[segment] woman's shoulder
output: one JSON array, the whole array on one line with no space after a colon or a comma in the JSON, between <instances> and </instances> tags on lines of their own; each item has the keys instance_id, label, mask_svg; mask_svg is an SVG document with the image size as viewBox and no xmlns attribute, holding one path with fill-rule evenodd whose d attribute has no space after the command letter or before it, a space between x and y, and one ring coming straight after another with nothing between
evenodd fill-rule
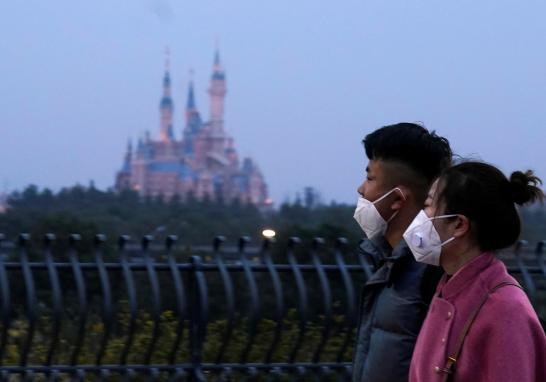
<instances>
[{"instance_id":1,"label":"woman's shoulder","mask_svg":"<svg viewBox=\"0 0 546 382\"><path fill-rule=\"evenodd\" d=\"M479 316L484 314L496 316L501 321L505 320L510 321L517 319L536 318L536 314L526 294L516 279L508 273L506 267L502 261L495 259L486 270L479 274L482 294L488 295L487 300L483 306Z\"/></svg>"},{"instance_id":2,"label":"woman's shoulder","mask_svg":"<svg viewBox=\"0 0 546 382\"><path fill-rule=\"evenodd\" d=\"M530 302L526 294L518 282L514 279L512 280L508 279L496 285L491 289L490 294L485 306L505 314L516 313L515 310L519 309L530 310L534 311Z\"/></svg>"},{"instance_id":3,"label":"woman's shoulder","mask_svg":"<svg viewBox=\"0 0 546 382\"><path fill-rule=\"evenodd\" d=\"M524 326L531 331L542 330L538 317L527 295L519 285L515 279L504 281L513 283L507 284L495 290L491 290L488 298L481 310L478 316L478 320L481 324L495 331L513 330L515 328Z\"/></svg>"},{"instance_id":4,"label":"woman's shoulder","mask_svg":"<svg viewBox=\"0 0 546 382\"><path fill-rule=\"evenodd\" d=\"M508 283L512 284L519 285L518 281L511 275L509 273L505 265L502 261L497 258L493 257L492 260L485 269L482 270L479 274L479 281L480 285L484 292L491 292L501 284ZM510 290L512 290L513 286L509 286ZM497 290L504 289L504 287Z\"/></svg>"}]
</instances>

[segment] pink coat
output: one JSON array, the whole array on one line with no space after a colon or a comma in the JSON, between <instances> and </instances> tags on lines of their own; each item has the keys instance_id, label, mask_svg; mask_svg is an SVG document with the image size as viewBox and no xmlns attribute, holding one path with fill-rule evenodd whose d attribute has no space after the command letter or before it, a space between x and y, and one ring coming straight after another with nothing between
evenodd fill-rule
<instances>
[{"instance_id":1,"label":"pink coat","mask_svg":"<svg viewBox=\"0 0 546 382\"><path fill-rule=\"evenodd\" d=\"M494 292L483 306L469 330L454 369L451 382L546 382L546 337L535 312L524 292L515 286L505 286ZM417 340L410 367L410 382L431 382L442 381L446 357L450 355L466 321L485 293L503 281L517 282L507 273L506 266L491 253L484 253L464 266L448 280L445 275L439 283L428 313Z\"/></svg>"}]
</instances>

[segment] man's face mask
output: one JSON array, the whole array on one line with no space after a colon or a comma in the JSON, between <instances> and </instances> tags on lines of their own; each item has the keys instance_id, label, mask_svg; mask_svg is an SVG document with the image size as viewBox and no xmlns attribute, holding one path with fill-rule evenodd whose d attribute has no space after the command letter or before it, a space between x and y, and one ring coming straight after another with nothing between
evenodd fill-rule
<instances>
[{"instance_id":1,"label":"man's face mask","mask_svg":"<svg viewBox=\"0 0 546 382\"><path fill-rule=\"evenodd\" d=\"M456 214L436 216L429 218L422 209L404 233L403 237L414 256L416 261L432 265L439 266L440 262L441 250L444 245L454 240L454 236L442 242L438 232L433 224L433 220L458 216Z\"/></svg>"},{"instance_id":2,"label":"man's face mask","mask_svg":"<svg viewBox=\"0 0 546 382\"><path fill-rule=\"evenodd\" d=\"M354 218L360 226L368 238L372 239L378 236L385 234L389 222L397 215L398 211L394 212L387 222L380 214L375 205L382 200L395 191L399 191L402 196L405 199L404 195L400 188L394 188L373 202L370 201L362 197L359 197L355 211Z\"/></svg>"}]
</instances>

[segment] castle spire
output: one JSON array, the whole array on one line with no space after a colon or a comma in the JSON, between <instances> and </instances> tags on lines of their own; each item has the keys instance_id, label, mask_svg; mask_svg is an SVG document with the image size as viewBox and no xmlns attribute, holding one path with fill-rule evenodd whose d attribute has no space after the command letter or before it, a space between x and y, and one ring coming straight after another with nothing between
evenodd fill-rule
<instances>
[{"instance_id":1,"label":"castle spire","mask_svg":"<svg viewBox=\"0 0 546 382\"><path fill-rule=\"evenodd\" d=\"M220 56L219 49L217 46L215 50L214 60L214 64L216 67L220 67Z\"/></svg>"},{"instance_id":2,"label":"castle spire","mask_svg":"<svg viewBox=\"0 0 546 382\"><path fill-rule=\"evenodd\" d=\"M219 68L221 64L220 63L219 43L219 40L218 35L215 40L215 47L214 62L214 66Z\"/></svg>"},{"instance_id":3,"label":"castle spire","mask_svg":"<svg viewBox=\"0 0 546 382\"><path fill-rule=\"evenodd\" d=\"M188 91L185 116L186 118L186 125L184 131L184 135L186 138L188 134L192 134L196 132L201 126L201 121L199 113L197 109L195 98L194 87L193 74L193 70L190 70L189 75Z\"/></svg>"},{"instance_id":4,"label":"castle spire","mask_svg":"<svg viewBox=\"0 0 546 382\"><path fill-rule=\"evenodd\" d=\"M165 54L165 72L163 80L163 93L160 104L160 140L164 142L172 140L174 138L173 133L173 113L174 105L171 96L171 82L169 70L170 66L170 52L167 46Z\"/></svg>"},{"instance_id":5,"label":"castle spire","mask_svg":"<svg viewBox=\"0 0 546 382\"><path fill-rule=\"evenodd\" d=\"M224 106L224 100L226 93L226 87L225 74L220 61L220 55L218 47L216 47L214 58L213 70L211 78L211 82L209 90L210 102L210 118L213 129L219 132L223 132Z\"/></svg>"},{"instance_id":6,"label":"castle spire","mask_svg":"<svg viewBox=\"0 0 546 382\"><path fill-rule=\"evenodd\" d=\"M215 49L214 55L213 66L213 74L212 76L214 80L215 76L218 79L224 80L225 78L225 74L221 64L219 46L218 48L218 44Z\"/></svg>"},{"instance_id":7,"label":"castle spire","mask_svg":"<svg viewBox=\"0 0 546 382\"><path fill-rule=\"evenodd\" d=\"M133 151L132 140L129 138L128 140L127 149L124 160L122 171L127 173L131 171L131 162L133 155Z\"/></svg>"},{"instance_id":8,"label":"castle spire","mask_svg":"<svg viewBox=\"0 0 546 382\"><path fill-rule=\"evenodd\" d=\"M193 74L193 70L190 70L190 77L188 91L187 105L186 108L188 111L196 108L195 98L194 91Z\"/></svg>"}]
</instances>

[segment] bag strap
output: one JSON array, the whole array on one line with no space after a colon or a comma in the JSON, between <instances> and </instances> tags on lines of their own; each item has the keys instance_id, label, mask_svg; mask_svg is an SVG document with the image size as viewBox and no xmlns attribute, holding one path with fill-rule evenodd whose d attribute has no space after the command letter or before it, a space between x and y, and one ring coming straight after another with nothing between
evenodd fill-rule
<instances>
[{"instance_id":1,"label":"bag strap","mask_svg":"<svg viewBox=\"0 0 546 382\"><path fill-rule=\"evenodd\" d=\"M444 368L440 370L445 373L443 381L447 382L454 371L454 367L457 361L457 359L462 349L462 346L466 336L471 326L479 312L490 296L492 294L497 290L503 287L511 285L523 289L519 284L512 282L506 281L498 284L485 294L475 309L473 310L465 324L457 341L454 350L447 358Z\"/></svg>"}]
</instances>

